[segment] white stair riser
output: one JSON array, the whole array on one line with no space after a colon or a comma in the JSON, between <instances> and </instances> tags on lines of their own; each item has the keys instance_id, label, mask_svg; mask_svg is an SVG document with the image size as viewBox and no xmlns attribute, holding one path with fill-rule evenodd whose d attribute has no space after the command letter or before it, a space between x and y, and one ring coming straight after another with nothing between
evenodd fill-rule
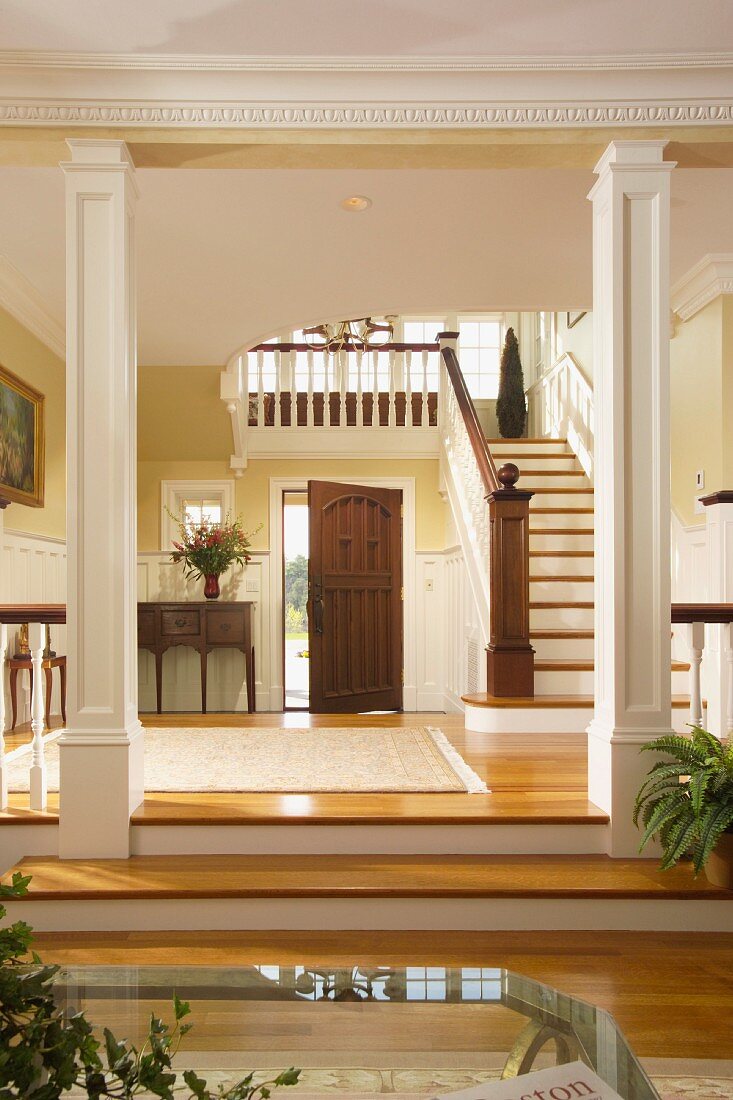
<instances>
[{"instance_id":1,"label":"white stair riser","mask_svg":"<svg viewBox=\"0 0 733 1100\"><path fill-rule=\"evenodd\" d=\"M594 514L581 512L576 509L561 512L553 511L546 513L533 512L530 501L530 536L544 528L559 529L570 531L577 528L590 529L594 527ZM552 505L554 509L560 505Z\"/></svg>"},{"instance_id":2,"label":"white stair riser","mask_svg":"<svg viewBox=\"0 0 733 1100\"><path fill-rule=\"evenodd\" d=\"M594 608L562 607L564 608L530 608L530 630L561 629L587 629L592 630L594 626Z\"/></svg>"},{"instance_id":3,"label":"white stair riser","mask_svg":"<svg viewBox=\"0 0 733 1100\"><path fill-rule=\"evenodd\" d=\"M539 601L593 601L594 585L592 581L575 580L571 581L556 581L549 578L541 580L534 580L530 582L530 602Z\"/></svg>"},{"instance_id":4,"label":"white stair riser","mask_svg":"<svg viewBox=\"0 0 733 1100\"><path fill-rule=\"evenodd\" d=\"M559 733L586 732L593 715L593 706L589 705L577 707L532 707L522 708L476 707L466 706L465 725L468 731L484 733ZM676 707L672 711L672 727L676 732L689 733L689 709Z\"/></svg>"},{"instance_id":5,"label":"white stair riser","mask_svg":"<svg viewBox=\"0 0 733 1100\"><path fill-rule=\"evenodd\" d=\"M529 541L530 550L550 552L554 550L589 551L594 551L594 539L593 534L578 534L573 532L572 527L559 534L545 534L538 530L531 529ZM588 561L593 564L594 559L589 557Z\"/></svg>"},{"instance_id":6,"label":"white stair riser","mask_svg":"<svg viewBox=\"0 0 733 1100\"><path fill-rule=\"evenodd\" d=\"M516 487L525 490L531 490L534 494L530 502L530 516L533 508L568 508L579 509L594 508L594 495L592 491L586 489L581 493L560 492L556 493L543 492L543 486L535 490L532 483L523 483L521 477Z\"/></svg>"},{"instance_id":7,"label":"white stair riser","mask_svg":"<svg viewBox=\"0 0 733 1100\"><path fill-rule=\"evenodd\" d=\"M530 638L531 644L535 651L536 660L589 660L594 658L594 638L588 638L546 639Z\"/></svg>"},{"instance_id":8,"label":"white stair riser","mask_svg":"<svg viewBox=\"0 0 733 1100\"><path fill-rule=\"evenodd\" d=\"M566 442L557 440L543 440L539 441L525 440L506 440L496 441L490 440L489 445L492 453L496 455L520 455L524 452L542 452L548 454L573 454Z\"/></svg>"},{"instance_id":9,"label":"white stair riser","mask_svg":"<svg viewBox=\"0 0 733 1100\"><path fill-rule=\"evenodd\" d=\"M318 898L200 899L102 900L11 902L9 919L25 921L38 931L60 931L261 930L391 930L398 929L512 930L560 929L611 930L728 931L733 921L733 901L692 901L657 899L531 899L520 897L508 899L474 898L396 898L392 897Z\"/></svg>"},{"instance_id":10,"label":"white stair riser","mask_svg":"<svg viewBox=\"0 0 733 1100\"><path fill-rule=\"evenodd\" d=\"M594 557L580 556L576 557L554 556L530 556L529 562L531 575L554 576L559 575L592 575L594 571Z\"/></svg>"},{"instance_id":11,"label":"white stair riser","mask_svg":"<svg viewBox=\"0 0 733 1100\"><path fill-rule=\"evenodd\" d=\"M558 488L587 488L591 487L585 474L573 474L565 472L541 473L528 472L540 469L533 460L527 460L526 468L528 473L524 474L520 465L520 479L519 484L524 488L537 489L541 487Z\"/></svg>"},{"instance_id":12,"label":"white stair riser","mask_svg":"<svg viewBox=\"0 0 733 1100\"><path fill-rule=\"evenodd\" d=\"M535 670L535 695L592 695L594 690L594 674L592 670L555 670L549 671Z\"/></svg>"},{"instance_id":13,"label":"white stair riser","mask_svg":"<svg viewBox=\"0 0 733 1100\"><path fill-rule=\"evenodd\" d=\"M535 469L541 471L558 471L565 472L573 470L583 470L577 458L571 453L542 455L538 458L535 453L528 450L529 454L508 454L499 456L502 462L511 461L518 465L520 469Z\"/></svg>"}]
</instances>

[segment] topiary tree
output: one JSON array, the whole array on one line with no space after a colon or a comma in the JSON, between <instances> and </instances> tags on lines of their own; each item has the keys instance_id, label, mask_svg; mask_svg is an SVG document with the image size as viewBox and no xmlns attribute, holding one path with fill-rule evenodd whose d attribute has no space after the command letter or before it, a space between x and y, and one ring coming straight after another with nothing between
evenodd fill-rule
<instances>
[{"instance_id":1,"label":"topiary tree","mask_svg":"<svg viewBox=\"0 0 733 1100\"><path fill-rule=\"evenodd\" d=\"M504 438L519 438L524 434L526 419L526 406L522 366L520 358L518 344L513 328L509 327L507 331L500 364L500 378L496 409L500 435Z\"/></svg>"}]
</instances>

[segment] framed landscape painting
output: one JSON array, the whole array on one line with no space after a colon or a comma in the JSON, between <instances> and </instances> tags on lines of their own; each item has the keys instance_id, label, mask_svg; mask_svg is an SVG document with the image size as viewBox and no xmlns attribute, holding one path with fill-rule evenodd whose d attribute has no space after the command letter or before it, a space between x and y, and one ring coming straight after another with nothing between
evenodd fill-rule
<instances>
[{"instance_id":1,"label":"framed landscape painting","mask_svg":"<svg viewBox=\"0 0 733 1100\"><path fill-rule=\"evenodd\" d=\"M0 504L19 503L34 507L42 507L44 502L44 464L45 450L44 427L44 396L0 365Z\"/></svg>"}]
</instances>

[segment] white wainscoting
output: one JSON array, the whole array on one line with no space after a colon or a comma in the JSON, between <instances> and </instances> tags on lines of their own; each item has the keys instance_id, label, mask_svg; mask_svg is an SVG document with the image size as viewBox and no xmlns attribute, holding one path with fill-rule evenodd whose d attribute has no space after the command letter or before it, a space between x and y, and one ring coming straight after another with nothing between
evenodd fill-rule
<instances>
[{"instance_id":1,"label":"white wainscoting","mask_svg":"<svg viewBox=\"0 0 733 1100\"><path fill-rule=\"evenodd\" d=\"M64 540L40 535L32 535L0 526L0 603L64 603L66 599L66 545ZM18 678L18 723L30 721L30 676L22 672ZM66 626L53 626L51 630L52 647L59 655L66 652ZM56 670L53 675L53 687L51 713L58 716L61 712L59 674ZM3 688L5 692L7 723L9 728L10 717L9 674L6 666L3 670ZM8 627L9 655L16 651L17 627Z\"/></svg>"},{"instance_id":2,"label":"white wainscoting","mask_svg":"<svg viewBox=\"0 0 733 1100\"><path fill-rule=\"evenodd\" d=\"M460 548L415 552L415 650L413 659L416 711L463 710L459 697L468 689L482 690L485 682L484 646ZM5 529L2 545L0 579L0 602L66 602L66 549L64 541ZM272 675L271 660L270 615L266 612L271 605L269 552L256 552L244 571L235 570L222 578L222 600L251 599L255 601L253 620L256 706L260 712L271 707L271 687L279 678ZM186 581L179 566L174 566L163 552L139 553L137 571L139 601L201 599L202 581ZM164 656L163 707L172 711L198 711L200 707L200 663L197 651L183 646L170 649ZM246 711L243 655L234 650L209 654L207 702L209 711ZM155 711L155 679L153 654L139 651L139 695L141 712ZM19 679L19 721L29 721L30 711L28 676ZM52 627L52 644L59 653L66 653L66 627ZM52 714L60 714L58 674L54 678ZM10 715L7 669L5 673L6 711ZM14 649L15 633L11 628L10 649Z\"/></svg>"}]
</instances>

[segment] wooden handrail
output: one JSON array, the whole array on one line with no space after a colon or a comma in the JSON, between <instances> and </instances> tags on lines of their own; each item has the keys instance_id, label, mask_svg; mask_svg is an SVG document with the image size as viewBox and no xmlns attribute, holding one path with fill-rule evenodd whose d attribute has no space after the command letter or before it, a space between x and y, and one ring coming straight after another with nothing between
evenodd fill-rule
<instances>
[{"instance_id":1,"label":"wooden handrail","mask_svg":"<svg viewBox=\"0 0 733 1100\"><path fill-rule=\"evenodd\" d=\"M722 624L733 622L733 604L701 603L697 604L689 603L677 603L672 605L671 614L671 620L673 624L691 623Z\"/></svg>"},{"instance_id":2,"label":"wooden handrail","mask_svg":"<svg viewBox=\"0 0 733 1100\"><path fill-rule=\"evenodd\" d=\"M55 624L64 624L66 620L66 604L20 604L4 605L0 604L0 623L8 625L17 625L26 623Z\"/></svg>"},{"instance_id":3,"label":"wooden handrail","mask_svg":"<svg viewBox=\"0 0 733 1100\"><path fill-rule=\"evenodd\" d=\"M363 351L369 354L375 351L380 352L403 352L407 351L416 352L439 352L439 343L415 343L393 342L376 347L366 348L362 345L356 344L342 350L347 352L356 351ZM277 351L284 352L305 352L312 351L316 353L326 350L325 347L314 347L305 343L282 342L284 343L265 343L257 345L249 349L250 352L273 352Z\"/></svg>"},{"instance_id":4,"label":"wooden handrail","mask_svg":"<svg viewBox=\"0 0 733 1100\"><path fill-rule=\"evenodd\" d=\"M487 442L485 433L481 426L475 406L467 388L466 383L453 348L443 347L441 353L456 398L487 495L502 488L494 461Z\"/></svg>"}]
</instances>

